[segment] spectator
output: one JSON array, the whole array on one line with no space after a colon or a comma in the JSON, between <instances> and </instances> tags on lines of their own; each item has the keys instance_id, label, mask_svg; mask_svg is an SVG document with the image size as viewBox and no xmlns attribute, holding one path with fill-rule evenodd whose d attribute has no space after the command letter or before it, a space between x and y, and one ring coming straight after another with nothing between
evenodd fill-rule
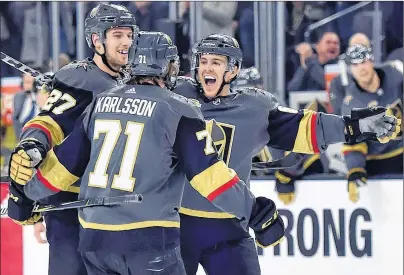
<instances>
[{"instance_id":1,"label":"spectator","mask_svg":"<svg viewBox=\"0 0 404 275\"><path fill-rule=\"evenodd\" d=\"M50 70L52 71L56 71L63 67L71 62L69 55L68 55L65 53L60 53L58 57L58 68L53 68L53 61L54 60L50 59L48 65Z\"/></svg>"},{"instance_id":2,"label":"spectator","mask_svg":"<svg viewBox=\"0 0 404 275\"><path fill-rule=\"evenodd\" d=\"M35 67L39 67L43 65L49 57L50 47L50 30L48 13L46 7L50 5L45 2L14 2L15 9L23 11L24 15L23 28L23 36L21 54L21 61L25 63L32 63ZM40 11L40 18L37 18L37 4Z\"/></svg>"},{"instance_id":3,"label":"spectator","mask_svg":"<svg viewBox=\"0 0 404 275\"><path fill-rule=\"evenodd\" d=\"M335 20L339 37L340 37L341 43L341 48L344 52L349 42L348 42L350 38L354 33L353 28L353 21L354 17L359 11L360 10L356 10L341 17ZM357 1L353 1L351 2L345 1L338 1L336 4L335 12L339 12L359 3L361 3Z\"/></svg>"},{"instance_id":4,"label":"spectator","mask_svg":"<svg viewBox=\"0 0 404 275\"><path fill-rule=\"evenodd\" d=\"M190 65L189 55L188 54L190 50L190 23L189 19L190 13L190 1L181 1L179 7L179 17L181 21L179 25L180 34L177 34L177 38L180 37L182 38L176 40L176 45L178 50L178 54L180 58L180 75L189 75L191 70Z\"/></svg>"},{"instance_id":5,"label":"spectator","mask_svg":"<svg viewBox=\"0 0 404 275\"><path fill-rule=\"evenodd\" d=\"M15 94L13 102L13 124L16 136L19 137L21 133L22 129L26 122L27 122L39 113L39 109L36 104L35 99L35 94L36 90L34 77L27 74L22 74L22 91L16 94Z\"/></svg>"},{"instance_id":6,"label":"spectator","mask_svg":"<svg viewBox=\"0 0 404 275\"><path fill-rule=\"evenodd\" d=\"M254 17L253 2L238 2L237 7L237 11L235 17L235 25L237 25L239 34L239 39L241 47L243 54L243 64L247 67L254 66L254 54L255 50L254 31Z\"/></svg>"},{"instance_id":7,"label":"spectator","mask_svg":"<svg viewBox=\"0 0 404 275\"><path fill-rule=\"evenodd\" d=\"M234 37L234 30L233 19L235 15L237 7L237 2L229 1L230 2L216 1L211 2L203 1L202 4L202 31L201 36L204 37L214 33L221 34L225 34Z\"/></svg>"},{"instance_id":8,"label":"spectator","mask_svg":"<svg viewBox=\"0 0 404 275\"><path fill-rule=\"evenodd\" d=\"M356 44L364 45L365 46L370 47L370 41L368 37L363 33L356 33L350 37L349 42L349 46Z\"/></svg>"},{"instance_id":9,"label":"spectator","mask_svg":"<svg viewBox=\"0 0 404 275\"><path fill-rule=\"evenodd\" d=\"M340 53L340 47L338 35L332 32L325 32L323 35L315 46L315 50L317 54L314 54L313 50L310 44L306 43L301 43L296 47L296 51L299 55L300 59L300 66L295 73L292 79L288 84L287 90L290 91L315 90L325 90L324 66L328 64L336 63L336 60Z\"/></svg>"},{"instance_id":10,"label":"spectator","mask_svg":"<svg viewBox=\"0 0 404 275\"><path fill-rule=\"evenodd\" d=\"M334 3L326 1L295 1L291 2L288 2L287 6L288 14L289 19L287 24L288 34L287 40L293 45L295 45L304 41L304 33L309 25L319 21L329 16L334 13ZM334 32L335 30L334 22L331 22L320 27L315 30L311 33L310 40L314 40L316 41L320 39L324 32Z\"/></svg>"},{"instance_id":11,"label":"spectator","mask_svg":"<svg viewBox=\"0 0 404 275\"><path fill-rule=\"evenodd\" d=\"M380 2L380 7L383 13L383 19L386 30L386 52L389 53L393 51L394 49L399 48L403 46L403 1L387 1L385 2ZM390 6L391 4L390 10L391 8L391 14L385 14L384 10ZM402 55L401 58L402 60Z\"/></svg>"},{"instance_id":12,"label":"spectator","mask_svg":"<svg viewBox=\"0 0 404 275\"><path fill-rule=\"evenodd\" d=\"M15 13L12 5L15 5L15 2L0 2L0 44L1 50L5 52L12 57L18 59L20 58L22 39L22 27L20 23L19 19L23 18L22 16L23 12ZM1 77L12 76L16 75L17 71L9 66L1 62L0 67Z\"/></svg>"},{"instance_id":13,"label":"spectator","mask_svg":"<svg viewBox=\"0 0 404 275\"><path fill-rule=\"evenodd\" d=\"M158 31L158 26L157 24L160 19L168 18L168 2L163 2L141 1L133 1L127 5L128 9L133 13L136 19L136 23L141 31Z\"/></svg>"}]
</instances>

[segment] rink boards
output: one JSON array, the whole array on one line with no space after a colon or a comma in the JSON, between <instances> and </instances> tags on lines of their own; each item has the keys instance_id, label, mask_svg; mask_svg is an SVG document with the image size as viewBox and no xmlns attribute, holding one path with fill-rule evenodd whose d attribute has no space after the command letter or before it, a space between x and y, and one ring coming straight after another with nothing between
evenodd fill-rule
<instances>
[{"instance_id":1,"label":"rink boards","mask_svg":"<svg viewBox=\"0 0 404 275\"><path fill-rule=\"evenodd\" d=\"M370 180L367 187L362 190L360 202L354 204L349 201L346 190L346 180L307 180L296 182L297 194L296 200L291 206L285 206L278 200L274 191L274 180L256 180L251 183L252 191L258 196L266 196L272 198L277 204L286 226L286 235L284 240L277 248L258 249L262 274L275 275L325 275L357 275L361 274L372 275L388 274L393 275L403 275L403 180ZM48 260L47 245L38 245L33 236L33 227L21 228L8 219L4 212L6 205L6 185L2 184L1 249L1 275L39 275L46 274ZM199 270L198 274L204 274L203 270Z\"/></svg>"}]
</instances>

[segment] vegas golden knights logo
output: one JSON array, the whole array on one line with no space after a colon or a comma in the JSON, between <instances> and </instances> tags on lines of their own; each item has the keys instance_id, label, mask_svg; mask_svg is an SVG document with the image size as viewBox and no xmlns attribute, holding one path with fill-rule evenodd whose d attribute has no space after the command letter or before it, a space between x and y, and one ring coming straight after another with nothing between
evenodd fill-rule
<instances>
[{"instance_id":1,"label":"vegas golden knights logo","mask_svg":"<svg viewBox=\"0 0 404 275\"><path fill-rule=\"evenodd\" d=\"M208 131L212 137L215 146L217 150L219 155L226 164L229 165L230 158L233 142L235 130L235 126L234 125L218 122L213 119L206 121L206 126Z\"/></svg>"}]
</instances>

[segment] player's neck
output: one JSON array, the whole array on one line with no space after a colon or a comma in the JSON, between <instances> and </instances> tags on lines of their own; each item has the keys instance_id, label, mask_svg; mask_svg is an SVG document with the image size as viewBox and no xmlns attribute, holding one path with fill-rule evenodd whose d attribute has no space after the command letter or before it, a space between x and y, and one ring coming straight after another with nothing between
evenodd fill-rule
<instances>
[{"instance_id":1,"label":"player's neck","mask_svg":"<svg viewBox=\"0 0 404 275\"><path fill-rule=\"evenodd\" d=\"M114 77L120 76L119 75L119 73L113 71L106 66L102 60L101 56L95 54L93 58L93 60L98 67L104 72Z\"/></svg>"},{"instance_id":2,"label":"player's neck","mask_svg":"<svg viewBox=\"0 0 404 275\"><path fill-rule=\"evenodd\" d=\"M225 85L222 89L222 90L219 95L220 96L226 96L230 94L230 85Z\"/></svg>"}]
</instances>

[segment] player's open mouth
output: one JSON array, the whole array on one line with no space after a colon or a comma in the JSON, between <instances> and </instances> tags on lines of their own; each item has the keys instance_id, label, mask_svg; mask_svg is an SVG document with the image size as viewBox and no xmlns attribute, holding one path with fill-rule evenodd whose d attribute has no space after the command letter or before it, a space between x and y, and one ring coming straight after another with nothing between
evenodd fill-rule
<instances>
[{"instance_id":1,"label":"player's open mouth","mask_svg":"<svg viewBox=\"0 0 404 275\"><path fill-rule=\"evenodd\" d=\"M215 84L216 83L216 79L213 76L207 75L205 77L204 75L204 80L206 85L209 86L211 86Z\"/></svg>"},{"instance_id":2,"label":"player's open mouth","mask_svg":"<svg viewBox=\"0 0 404 275\"><path fill-rule=\"evenodd\" d=\"M119 53L126 56L128 55L128 51L126 50L121 50L117 52Z\"/></svg>"}]
</instances>

